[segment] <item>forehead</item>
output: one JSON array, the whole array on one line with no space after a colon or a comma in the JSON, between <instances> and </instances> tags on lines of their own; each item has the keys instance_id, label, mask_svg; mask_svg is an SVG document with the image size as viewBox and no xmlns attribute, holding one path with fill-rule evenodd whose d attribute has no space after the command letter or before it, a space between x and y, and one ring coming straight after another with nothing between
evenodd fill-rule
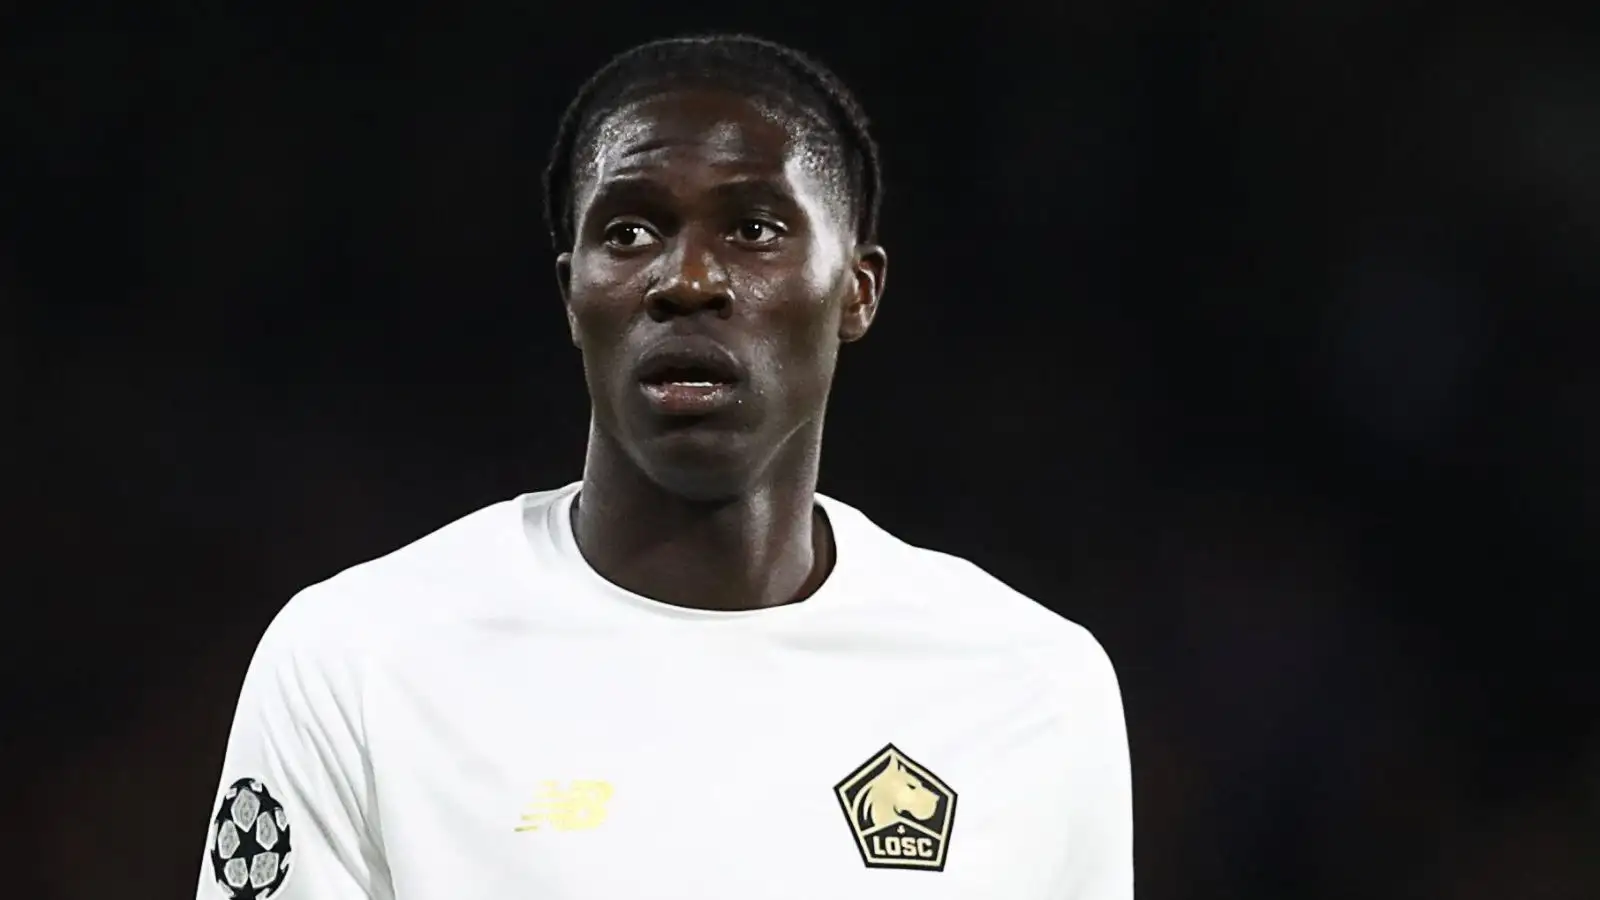
<instances>
[{"instance_id":1,"label":"forehead","mask_svg":"<svg viewBox=\"0 0 1600 900\"><path fill-rule=\"evenodd\" d=\"M833 186L828 156L803 116L771 102L716 88L677 88L625 102L600 120L580 151L578 177L583 186L576 192L579 199L611 181L641 177L673 179L711 174L737 178L760 178L783 184L796 193L824 191Z\"/></svg>"}]
</instances>

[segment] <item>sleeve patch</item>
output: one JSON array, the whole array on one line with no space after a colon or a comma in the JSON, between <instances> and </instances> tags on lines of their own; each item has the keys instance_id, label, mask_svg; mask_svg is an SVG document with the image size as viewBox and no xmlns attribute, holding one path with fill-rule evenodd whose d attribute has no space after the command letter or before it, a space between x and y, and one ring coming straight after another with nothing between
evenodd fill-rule
<instances>
[{"instance_id":1,"label":"sleeve patch","mask_svg":"<svg viewBox=\"0 0 1600 900\"><path fill-rule=\"evenodd\" d=\"M209 853L215 879L225 895L236 900L266 900L278 894L289 876L292 866L291 832L286 810L260 779L246 778L234 782L224 793L213 818Z\"/></svg>"}]
</instances>

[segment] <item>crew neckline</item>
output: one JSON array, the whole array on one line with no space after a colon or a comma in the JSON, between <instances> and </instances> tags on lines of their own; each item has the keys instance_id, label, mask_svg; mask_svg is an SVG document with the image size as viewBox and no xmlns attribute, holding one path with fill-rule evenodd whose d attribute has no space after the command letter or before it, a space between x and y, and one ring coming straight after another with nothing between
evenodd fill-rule
<instances>
[{"instance_id":1,"label":"crew neckline","mask_svg":"<svg viewBox=\"0 0 1600 900\"><path fill-rule=\"evenodd\" d=\"M834 544L834 564L823 583L806 599L777 606L746 610L716 610L681 606L661 601L633 592L608 580L593 568L577 543L572 524L572 508L581 491L581 482L574 482L548 495L526 494L515 504L525 533L533 525L527 519L531 504L542 503L542 527L537 527L538 535L526 534L527 539L542 541L559 562L564 573L580 582L587 588L619 604L661 617L686 621L763 622L791 621L838 605L848 592L846 586L853 578L860 546L853 539L856 530L848 507L820 494L816 495L816 503L828 521Z\"/></svg>"}]
</instances>

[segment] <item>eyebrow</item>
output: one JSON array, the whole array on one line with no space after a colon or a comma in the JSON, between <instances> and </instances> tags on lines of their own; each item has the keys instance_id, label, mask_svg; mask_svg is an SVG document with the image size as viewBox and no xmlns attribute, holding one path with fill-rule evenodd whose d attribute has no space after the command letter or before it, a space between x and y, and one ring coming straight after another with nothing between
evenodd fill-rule
<instances>
[{"instance_id":1,"label":"eyebrow","mask_svg":"<svg viewBox=\"0 0 1600 900\"><path fill-rule=\"evenodd\" d=\"M777 181L767 177L751 177L734 179L718 185L712 191L713 195L723 198L762 203L776 206L799 207L798 199L787 182Z\"/></svg>"},{"instance_id":2,"label":"eyebrow","mask_svg":"<svg viewBox=\"0 0 1600 900\"><path fill-rule=\"evenodd\" d=\"M594 208L629 203L654 204L671 202L672 192L662 181L649 175L623 174L605 180L596 189L588 206ZM710 192L715 200L763 203L793 209L801 207L797 198L787 183L765 176L734 177L713 187Z\"/></svg>"},{"instance_id":3,"label":"eyebrow","mask_svg":"<svg viewBox=\"0 0 1600 900\"><path fill-rule=\"evenodd\" d=\"M634 175L609 178L597 185L588 203L591 208L613 205L620 203L647 203L662 202L670 199L671 193L663 184L656 179Z\"/></svg>"}]
</instances>

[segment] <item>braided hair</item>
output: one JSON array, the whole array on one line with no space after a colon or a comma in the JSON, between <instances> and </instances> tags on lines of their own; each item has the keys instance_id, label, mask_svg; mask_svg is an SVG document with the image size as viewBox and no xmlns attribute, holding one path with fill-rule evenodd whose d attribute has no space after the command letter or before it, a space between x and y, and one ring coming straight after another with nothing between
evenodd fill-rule
<instances>
[{"instance_id":1,"label":"braided hair","mask_svg":"<svg viewBox=\"0 0 1600 900\"><path fill-rule=\"evenodd\" d=\"M557 252L571 249L575 238L574 185L578 176L579 155L609 115L630 102L674 86L697 85L720 87L778 102L804 117L833 158L845 183L857 240L864 243L875 241L882 190L878 147L869 133L866 115L848 88L827 68L796 50L754 36L721 34L656 40L625 51L606 63L582 86L562 116L543 177L545 218Z\"/></svg>"}]
</instances>

